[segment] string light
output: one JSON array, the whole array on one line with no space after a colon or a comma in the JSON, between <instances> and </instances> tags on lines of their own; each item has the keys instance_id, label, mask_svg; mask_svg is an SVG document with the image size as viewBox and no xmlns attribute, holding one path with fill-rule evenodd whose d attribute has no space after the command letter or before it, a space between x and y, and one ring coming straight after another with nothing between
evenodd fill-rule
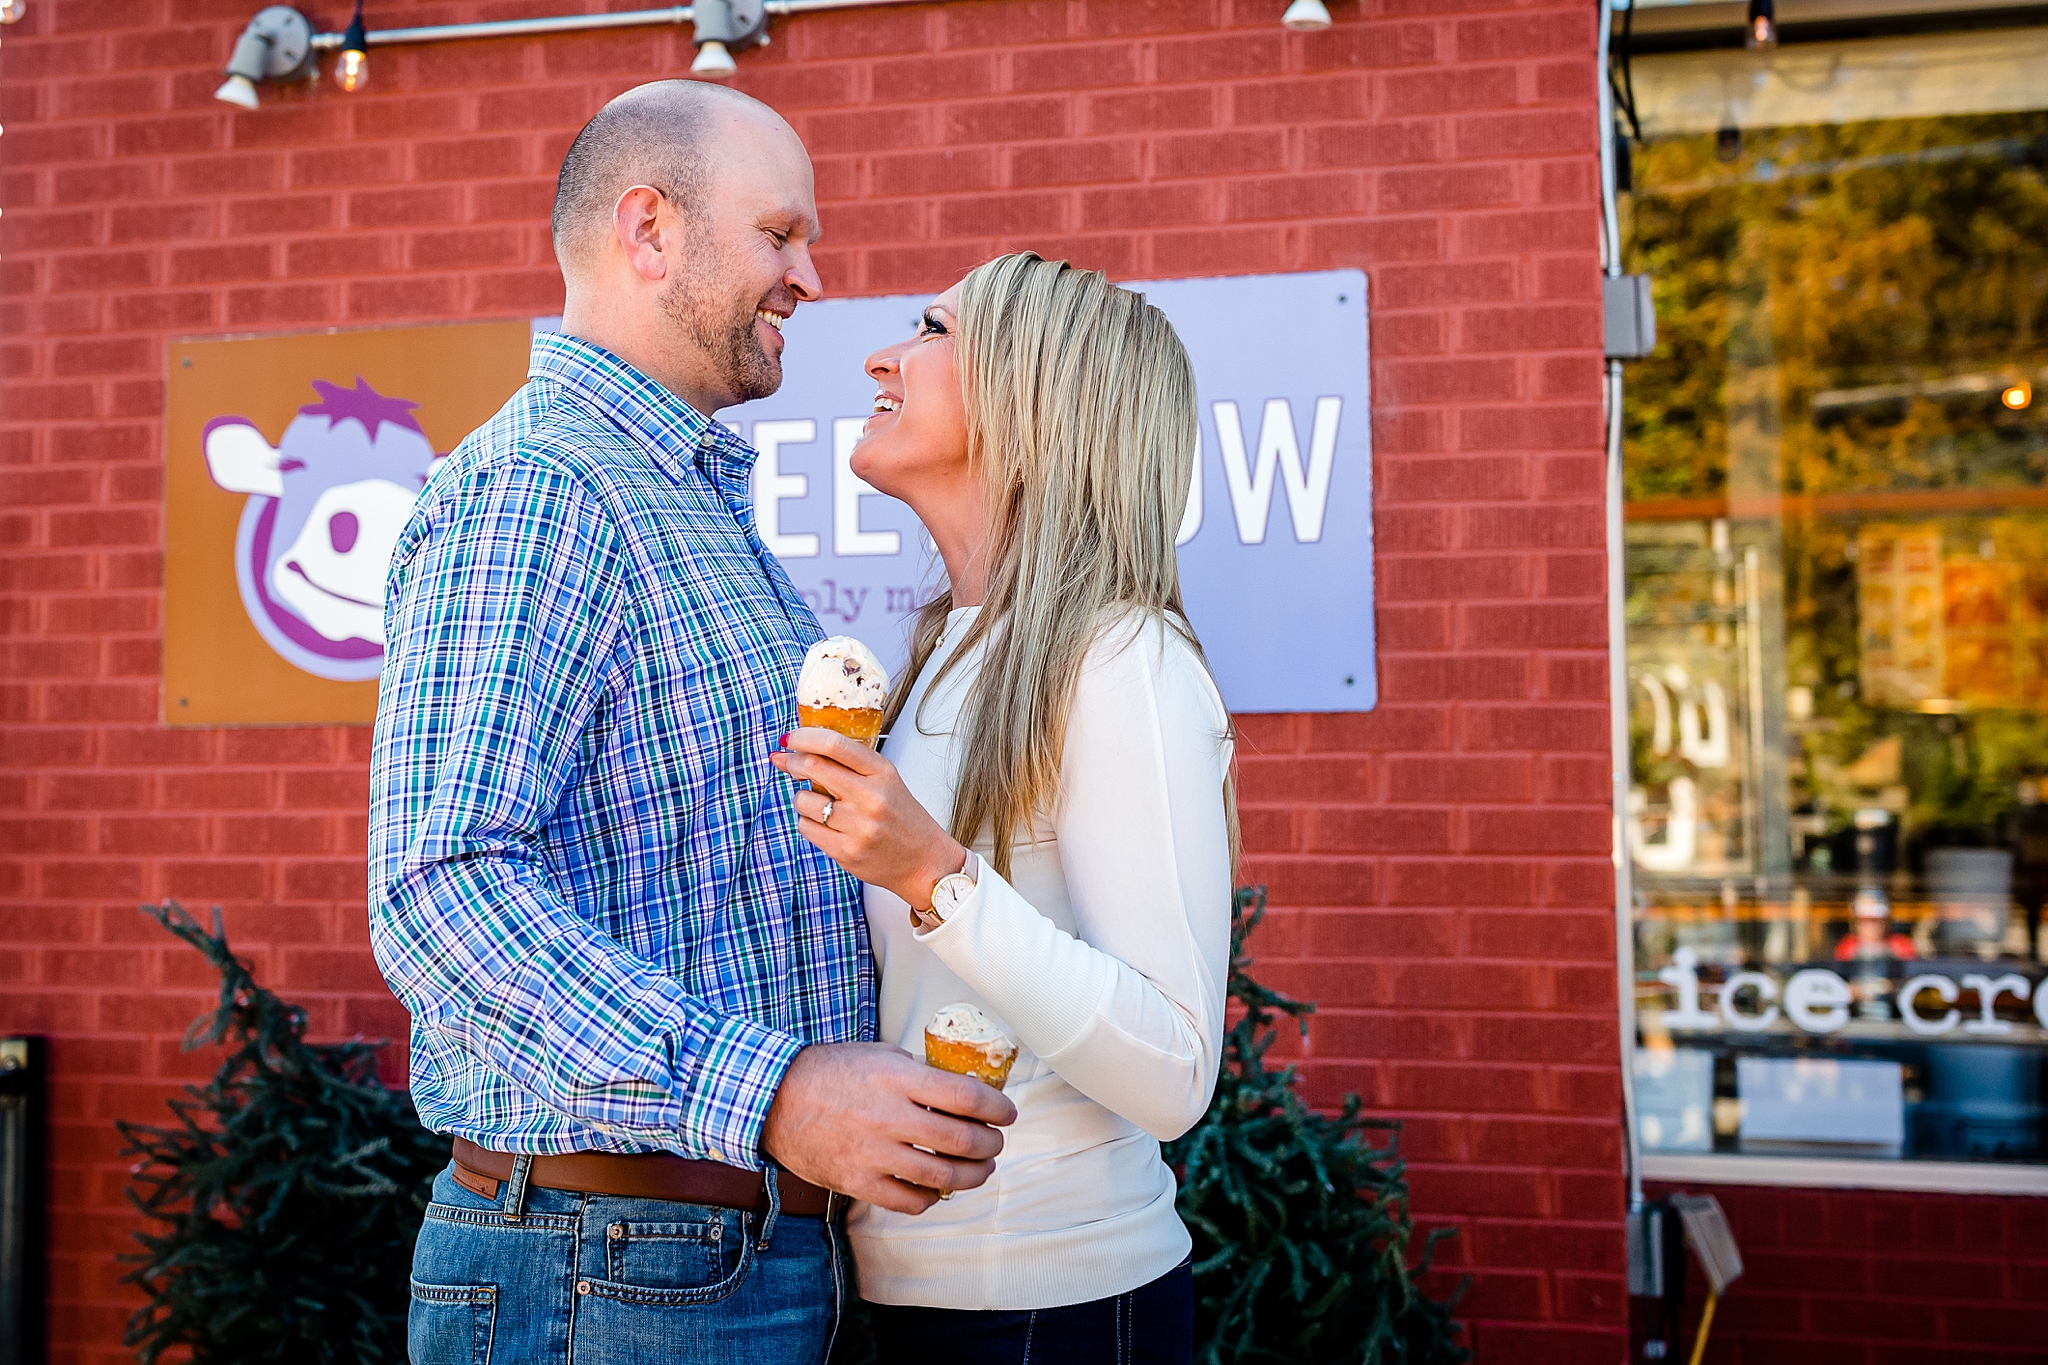
<instances>
[{"instance_id":1,"label":"string light","mask_svg":"<svg viewBox=\"0 0 2048 1365\"><path fill-rule=\"evenodd\" d=\"M366 32L362 12L362 0L356 0L353 17L343 37L338 72L339 83L344 92L354 93L360 90L369 82L369 67Z\"/></svg>"},{"instance_id":2,"label":"string light","mask_svg":"<svg viewBox=\"0 0 2048 1365\"><path fill-rule=\"evenodd\" d=\"M2011 382L2000 395L2002 405L2010 410L2017 411L2024 410L2030 406L2033 394L2031 384L2023 380Z\"/></svg>"},{"instance_id":3,"label":"string light","mask_svg":"<svg viewBox=\"0 0 2048 1365\"><path fill-rule=\"evenodd\" d=\"M1779 42L1775 12L1774 0L1750 0L1745 35L1745 46L1754 52L1776 48Z\"/></svg>"}]
</instances>

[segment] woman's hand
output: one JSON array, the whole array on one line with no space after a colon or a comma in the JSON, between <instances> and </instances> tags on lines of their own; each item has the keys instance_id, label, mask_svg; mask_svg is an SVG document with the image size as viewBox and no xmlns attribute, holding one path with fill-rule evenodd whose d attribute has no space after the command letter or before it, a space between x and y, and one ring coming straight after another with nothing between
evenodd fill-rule
<instances>
[{"instance_id":1,"label":"woman's hand","mask_svg":"<svg viewBox=\"0 0 2048 1365\"><path fill-rule=\"evenodd\" d=\"M890 890L918 910L930 905L937 881L961 869L968 851L951 837L908 791L894 765L878 753L826 728L804 727L785 737L786 751L771 755L771 762L789 777L812 782L814 790L794 793L800 834L861 881ZM830 801L830 824L820 822Z\"/></svg>"}]
</instances>

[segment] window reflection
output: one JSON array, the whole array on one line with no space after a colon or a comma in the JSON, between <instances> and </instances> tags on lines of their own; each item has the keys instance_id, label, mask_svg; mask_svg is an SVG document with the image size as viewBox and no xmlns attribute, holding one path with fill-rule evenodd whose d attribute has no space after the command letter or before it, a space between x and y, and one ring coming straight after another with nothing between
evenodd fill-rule
<instances>
[{"instance_id":1,"label":"window reflection","mask_svg":"<svg viewBox=\"0 0 2048 1365\"><path fill-rule=\"evenodd\" d=\"M2048 1162L2041 1082L2048 1037L2041 914L2048 880L2048 424L2035 398L2048 372L2048 111L1745 130L1733 157L1712 132L1654 138L1638 152L1626 221L1631 263L1656 281L1660 351L1630 370L1626 387L1627 605L1633 781L1626 821L1637 902L1638 1098L1645 1149Z\"/></svg>"}]
</instances>

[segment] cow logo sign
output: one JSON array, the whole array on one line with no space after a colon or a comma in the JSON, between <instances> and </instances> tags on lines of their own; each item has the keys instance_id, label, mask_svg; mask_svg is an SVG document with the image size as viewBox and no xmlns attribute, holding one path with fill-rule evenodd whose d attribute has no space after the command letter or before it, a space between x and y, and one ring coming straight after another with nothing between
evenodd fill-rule
<instances>
[{"instance_id":1,"label":"cow logo sign","mask_svg":"<svg viewBox=\"0 0 2048 1365\"><path fill-rule=\"evenodd\" d=\"M373 721L383 654L384 589L392 551L436 462L501 407L526 379L532 332L529 319L177 340L167 347L162 716L170 725L361 724Z\"/></svg>"},{"instance_id":2,"label":"cow logo sign","mask_svg":"<svg viewBox=\"0 0 2048 1365\"><path fill-rule=\"evenodd\" d=\"M437 455L413 413L419 403L379 393L358 375L350 387L319 379L310 381L320 401L303 405L273 448L253 421L239 416L221 416L206 423L202 441L210 478L223 490L249 496L240 518L233 552L241 602L257 632L282 657L309 674L336 681L375 680L382 664L384 578L392 550Z\"/></svg>"}]
</instances>

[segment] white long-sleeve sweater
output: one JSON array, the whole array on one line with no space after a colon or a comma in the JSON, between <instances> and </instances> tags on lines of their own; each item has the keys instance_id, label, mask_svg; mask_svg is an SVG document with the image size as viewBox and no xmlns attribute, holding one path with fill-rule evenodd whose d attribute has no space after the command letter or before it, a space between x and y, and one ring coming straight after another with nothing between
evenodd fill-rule
<instances>
[{"instance_id":1,"label":"white long-sleeve sweater","mask_svg":"<svg viewBox=\"0 0 2048 1365\"><path fill-rule=\"evenodd\" d=\"M1005 1091L1020 1111L990 1181L914 1217L857 1204L848 1222L863 1296L877 1302L969 1309L1042 1309L1123 1294L1174 1268L1192 1245L1174 1209L1176 1186L1158 1144L1190 1129L1204 1113L1216 1080L1223 1023L1231 893L1223 788L1231 754L1226 710L1198 657L1176 633L1132 615L1100 631L1082 666L1065 739L1058 804L1013 851L1008 880L983 862L977 887L941 929L917 935L901 898L871 885L865 902L881 979L881 1036L922 1057L924 1025L939 1005L969 1000L996 1020L1021 1049ZM950 820L959 764L954 728L979 660L967 657L928 699L924 694L978 608L956 609L884 748L912 792L943 825Z\"/></svg>"}]
</instances>

